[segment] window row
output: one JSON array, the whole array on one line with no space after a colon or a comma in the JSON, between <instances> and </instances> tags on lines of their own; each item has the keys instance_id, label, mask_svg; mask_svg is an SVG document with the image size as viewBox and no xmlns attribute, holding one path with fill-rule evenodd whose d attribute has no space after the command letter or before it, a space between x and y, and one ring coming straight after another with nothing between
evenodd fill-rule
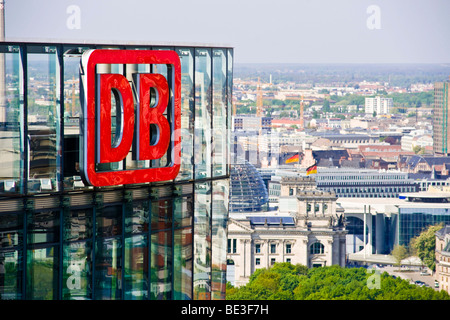
<instances>
[{"instance_id":1,"label":"window row","mask_svg":"<svg viewBox=\"0 0 450 320\"><path fill-rule=\"evenodd\" d=\"M0 194L27 194L57 192L76 189L86 189L80 177L79 150L82 146L79 139L81 114L79 73L81 56L86 50L95 48L81 45L37 45L12 43L0 46L0 54L5 60L4 90L0 92L0 151L3 157L0 172ZM176 181L225 176L229 175L230 151L230 134L233 57L233 50L226 48L189 48L169 47L139 48L122 46L115 48L130 49L176 50L181 61L181 168ZM131 71L168 74L166 65L137 65L134 69L129 65L107 65L108 72L126 74ZM150 161L135 161L131 153L120 163L108 164L108 170L115 170L159 166L163 158ZM112 107L112 134L116 131L116 125L120 122ZM102 170L100 164L97 169Z\"/></svg>"},{"instance_id":2,"label":"window row","mask_svg":"<svg viewBox=\"0 0 450 320\"><path fill-rule=\"evenodd\" d=\"M0 300L24 299L29 300L80 299L108 300L123 299L127 300L168 299L224 299L226 280L226 227L228 212L228 179L196 184L194 194L179 197L155 200L142 200L115 204L74 208L65 207L43 210L28 210L23 213L0 213Z\"/></svg>"}]
</instances>

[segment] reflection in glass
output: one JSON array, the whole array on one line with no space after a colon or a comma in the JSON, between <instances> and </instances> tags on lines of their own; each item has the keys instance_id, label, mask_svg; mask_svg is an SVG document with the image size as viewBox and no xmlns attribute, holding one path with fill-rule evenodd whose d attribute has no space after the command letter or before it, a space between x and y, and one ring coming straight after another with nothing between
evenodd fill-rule
<instances>
[{"instance_id":1,"label":"reflection in glass","mask_svg":"<svg viewBox=\"0 0 450 320\"><path fill-rule=\"evenodd\" d=\"M159 200L152 202L151 213L151 230L160 230L167 229L171 228L172 224L172 200Z\"/></svg>"},{"instance_id":2,"label":"reflection in glass","mask_svg":"<svg viewBox=\"0 0 450 320\"><path fill-rule=\"evenodd\" d=\"M120 239L111 238L109 239L99 239L96 244L95 253L95 300L121 300L122 284L122 244Z\"/></svg>"},{"instance_id":3,"label":"reflection in glass","mask_svg":"<svg viewBox=\"0 0 450 320\"><path fill-rule=\"evenodd\" d=\"M208 49L196 49L195 54L195 125L194 154L195 178L207 178L211 177L211 51Z\"/></svg>"},{"instance_id":4,"label":"reflection in glass","mask_svg":"<svg viewBox=\"0 0 450 320\"><path fill-rule=\"evenodd\" d=\"M2 155L2 164L0 167L0 193L23 193L22 179L23 175L23 136L23 87L21 62L19 50L19 47L13 46L4 47L0 45L0 152Z\"/></svg>"},{"instance_id":5,"label":"reflection in glass","mask_svg":"<svg viewBox=\"0 0 450 320\"><path fill-rule=\"evenodd\" d=\"M229 189L229 182L226 180L217 180L213 182L212 223L212 276L211 274L212 282L212 299L217 299L224 300L226 293L226 264L227 236L228 205Z\"/></svg>"},{"instance_id":6,"label":"reflection in glass","mask_svg":"<svg viewBox=\"0 0 450 320\"><path fill-rule=\"evenodd\" d=\"M13 300L22 298L22 276L23 272L22 268L23 250L22 252L23 238L23 230L22 215L10 214L2 214L0 217L0 300Z\"/></svg>"},{"instance_id":7,"label":"reflection in glass","mask_svg":"<svg viewBox=\"0 0 450 320\"><path fill-rule=\"evenodd\" d=\"M168 300L172 298L172 255L172 231L170 230L152 233L151 237L151 275L150 298L152 300Z\"/></svg>"},{"instance_id":8,"label":"reflection in glass","mask_svg":"<svg viewBox=\"0 0 450 320\"><path fill-rule=\"evenodd\" d=\"M227 155L227 115L226 111L227 99L227 68L225 50L221 49L214 49L213 52L213 160L213 177L226 175Z\"/></svg>"},{"instance_id":9,"label":"reflection in glass","mask_svg":"<svg viewBox=\"0 0 450 320\"><path fill-rule=\"evenodd\" d=\"M55 243L59 242L59 211L44 211L40 212L29 213L27 218L28 224L28 236L27 238L28 244L48 244Z\"/></svg>"},{"instance_id":10,"label":"reflection in glass","mask_svg":"<svg viewBox=\"0 0 450 320\"><path fill-rule=\"evenodd\" d=\"M138 235L136 236L125 238L125 257L124 290L124 299L129 300L148 300L148 239L147 235Z\"/></svg>"},{"instance_id":11,"label":"reflection in glass","mask_svg":"<svg viewBox=\"0 0 450 320\"><path fill-rule=\"evenodd\" d=\"M91 241L83 241L81 242L69 243L64 246L63 257L63 278L62 289L63 299L73 300L78 300L91 299L92 295L92 272Z\"/></svg>"},{"instance_id":12,"label":"reflection in glass","mask_svg":"<svg viewBox=\"0 0 450 320\"><path fill-rule=\"evenodd\" d=\"M182 81L181 90L181 164L180 171L176 179L177 180L188 180L193 178L193 136L194 125L193 121L194 113L194 104L193 81L194 72L193 69L193 49L183 48L181 49L177 49L177 52L180 57L181 63L181 83Z\"/></svg>"},{"instance_id":13,"label":"reflection in glass","mask_svg":"<svg viewBox=\"0 0 450 320\"><path fill-rule=\"evenodd\" d=\"M58 276L58 258L59 246L55 244L59 243L59 212L54 211L39 212L29 213L27 217L28 230L27 241L29 246L27 253L27 299L45 300L52 299L56 299L58 294L57 290Z\"/></svg>"},{"instance_id":14,"label":"reflection in glass","mask_svg":"<svg viewBox=\"0 0 450 320\"><path fill-rule=\"evenodd\" d=\"M27 251L27 287L26 291L28 300L52 300L57 299L58 269L58 246L50 246L45 248L33 249Z\"/></svg>"},{"instance_id":15,"label":"reflection in glass","mask_svg":"<svg viewBox=\"0 0 450 320\"><path fill-rule=\"evenodd\" d=\"M96 220L96 228L97 236L102 237L108 237L121 235L122 231L122 206L109 206L97 211Z\"/></svg>"},{"instance_id":16,"label":"reflection in glass","mask_svg":"<svg viewBox=\"0 0 450 320\"><path fill-rule=\"evenodd\" d=\"M211 186L210 182L205 182L195 184L195 193L194 230L194 300L210 300L211 288L211 204Z\"/></svg>"},{"instance_id":17,"label":"reflection in glass","mask_svg":"<svg viewBox=\"0 0 450 320\"><path fill-rule=\"evenodd\" d=\"M47 191L46 192L59 190L60 162L60 116L59 69L56 47L43 47L45 53L29 53L27 57L28 65L28 95L27 99L28 123L28 134L27 147L29 150L28 161L29 159L29 170L28 193Z\"/></svg>"},{"instance_id":18,"label":"reflection in glass","mask_svg":"<svg viewBox=\"0 0 450 320\"><path fill-rule=\"evenodd\" d=\"M82 118L80 100L80 91L79 72L81 56L82 52L88 48L82 48L79 47L66 50L63 63L64 67L64 78L63 82L64 90L64 109L63 113L64 133L64 190L70 190L84 188L84 184L80 177L79 162L80 116Z\"/></svg>"},{"instance_id":19,"label":"reflection in glass","mask_svg":"<svg viewBox=\"0 0 450 320\"><path fill-rule=\"evenodd\" d=\"M192 198L177 198L174 200L175 206L174 211L175 221L174 242L174 300L187 300L192 299L192 281L193 261L192 242L193 238L192 231ZM184 227L180 229L176 227Z\"/></svg>"},{"instance_id":20,"label":"reflection in glass","mask_svg":"<svg viewBox=\"0 0 450 320\"><path fill-rule=\"evenodd\" d=\"M81 209L79 210L73 210L64 212L64 226L63 230L64 236L64 241L77 241L89 239L92 237L93 225L93 216L92 209Z\"/></svg>"},{"instance_id":21,"label":"reflection in glass","mask_svg":"<svg viewBox=\"0 0 450 320\"><path fill-rule=\"evenodd\" d=\"M227 123L227 173L229 176L231 169L231 127L232 129L231 123L232 119L233 101L232 95L233 79L233 50L228 48L227 53L227 114L228 116Z\"/></svg>"},{"instance_id":22,"label":"reflection in glass","mask_svg":"<svg viewBox=\"0 0 450 320\"><path fill-rule=\"evenodd\" d=\"M143 201L141 202L136 202L131 205L127 204L126 206L125 221L125 234L137 234L145 232L148 232L149 224L149 201Z\"/></svg>"}]
</instances>

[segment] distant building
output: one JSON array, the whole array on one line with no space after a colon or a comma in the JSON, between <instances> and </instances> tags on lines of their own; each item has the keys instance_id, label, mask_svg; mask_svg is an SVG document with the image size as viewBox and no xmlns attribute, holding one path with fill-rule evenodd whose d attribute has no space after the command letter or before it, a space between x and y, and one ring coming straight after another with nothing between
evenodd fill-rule
<instances>
[{"instance_id":1,"label":"distant building","mask_svg":"<svg viewBox=\"0 0 450 320\"><path fill-rule=\"evenodd\" d=\"M293 264L300 264L310 267L336 265L345 266L345 238L346 234L343 217L343 211L336 203L337 198L333 192L325 192L315 189L313 180L305 177L289 177L281 180L280 210L271 212L248 214L231 214L228 225L228 252L227 257L229 265L227 279L233 279L235 286L245 285L254 271L260 268L267 268L277 262L289 262Z\"/></svg>"},{"instance_id":2,"label":"distant building","mask_svg":"<svg viewBox=\"0 0 450 320\"><path fill-rule=\"evenodd\" d=\"M272 122L272 118L268 117L260 117L253 115L245 116L233 116L233 120L232 123L233 127L232 129L233 131L237 130L252 131L269 130L271 129Z\"/></svg>"},{"instance_id":3,"label":"distant building","mask_svg":"<svg viewBox=\"0 0 450 320\"><path fill-rule=\"evenodd\" d=\"M416 155L407 155L403 156L400 156L398 162L398 168L402 171L410 173L430 172L433 170L444 168L448 168L450 165L450 156L438 156ZM445 176L449 173L444 172Z\"/></svg>"},{"instance_id":4,"label":"distant building","mask_svg":"<svg viewBox=\"0 0 450 320\"><path fill-rule=\"evenodd\" d=\"M430 226L441 223L450 224L450 190L443 188L442 190L434 189L424 192L406 193L400 194L398 198L384 199L383 200L366 198L338 198L337 203L343 208L346 221L346 228L348 232L346 242L347 246L346 250L350 261L374 261L377 255L385 255L390 253L396 244L409 247L412 238L418 236L422 231Z\"/></svg>"},{"instance_id":5,"label":"distant building","mask_svg":"<svg viewBox=\"0 0 450 320\"><path fill-rule=\"evenodd\" d=\"M393 106L393 99L391 98L384 98L379 96L371 98L366 96L365 100L365 113L368 114L373 114L375 111L377 115L383 115L390 114L392 106Z\"/></svg>"},{"instance_id":6,"label":"distant building","mask_svg":"<svg viewBox=\"0 0 450 320\"><path fill-rule=\"evenodd\" d=\"M382 171L371 169L337 168L318 168L318 172L315 178L317 183L318 190L333 191L339 198L397 198L400 193L409 192L414 192L418 191L418 186L413 179L409 178L407 173L395 171Z\"/></svg>"},{"instance_id":7,"label":"distant building","mask_svg":"<svg viewBox=\"0 0 450 320\"><path fill-rule=\"evenodd\" d=\"M446 225L445 227L440 230L436 232L436 247L435 251L436 261L436 268L435 279L439 284L439 290L443 290L450 293L450 225Z\"/></svg>"},{"instance_id":8,"label":"distant building","mask_svg":"<svg viewBox=\"0 0 450 320\"><path fill-rule=\"evenodd\" d=\"M449 155L450 151L449 129L450 109L450 100L449 81L445 82L439 82L435 83L434 88L434 99L433 122L433 150L436 154L445 155Z\"/></svg>"}]
</instances>

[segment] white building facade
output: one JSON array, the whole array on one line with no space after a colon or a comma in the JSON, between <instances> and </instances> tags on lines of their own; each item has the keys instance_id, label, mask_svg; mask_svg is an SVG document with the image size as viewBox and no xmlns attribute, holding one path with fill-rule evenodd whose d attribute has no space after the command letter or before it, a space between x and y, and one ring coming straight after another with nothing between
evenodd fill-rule
<instances>
[{"instance_id":1,"label":"white building facade","mask_svg":"<svg viewBox=\"0 0 450 320\"><path fill-rule=\"evenodd\" d=\"M228 270L234 274L227 273L227 279L233 279L235 286L245 285L254 271L260 268L268 268L278 262L286 262L313 267L335 265L345 266L346 249L346 233L344 225L343 212L336 204L337 198L333 192L316 191L313 180L303 177L282 178L281 185L280 209L275 212L262 213L245 215L230 215L228 227L228 244L227 259L229 266Z\"/></svg>"},{"instance_id":2,"label":"white building facade","mask_svg":"<svg viewBox=\"0 0 450 320\"><path fill-rule=\"evenodd\" d=\"M391 98L384 98L379 96L371 98L366 96L365 100L365 113L368 114L373 114L375 111L377 115L386 114L390 114L391 109L393 105L393 99Z\"/></svg>"}]
</instances>

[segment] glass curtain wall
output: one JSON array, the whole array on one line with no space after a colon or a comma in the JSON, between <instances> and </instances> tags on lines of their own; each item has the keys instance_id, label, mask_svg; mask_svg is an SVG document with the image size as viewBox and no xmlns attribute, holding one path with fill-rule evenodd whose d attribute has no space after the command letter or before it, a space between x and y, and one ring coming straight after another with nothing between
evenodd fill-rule
<instances>
[{"instance_id":1,"label":"glass curtain wall","mask_svg":"<svg viewBox=\"0 0 450 320\"><path fill-rule=\"evenodd\" d=\"M181 158L181 163L180 172L175 180L189 180L193 178L194 154L193 145L194 137L193 133L194 129L194 76L193 49L187 48L181 48L176 50L180 58L181 64L181 98Z\"/></svg>"},{"instance_id":2,"label":"glass curtain wall","mask_svg":"<svg viewBox=\"0 0 450 320\"><path fill-rule=\"evenodd\" d=\"M30 300L52 300L58 298L59 252L60 248L60 231L59 224L60 222L59 211L51 211L33 212L27 214L27 267L26 298Z\"/></svg>"},{"instance_id":3,"label":"glass curtain wall","mask_svg":"<svg viewBox=\"0 0 450 320\"><path fill-rule=\"evenodd\" d=\"M23 79L22 58L19 46L0 46L0 152L2 155L2 163L0 167L0 193L5 195L17 193L23 193L23 179L24 161L22 156L24 152L23 100Z\"/></svg>"},{"instance_id":4,"label":"glass curtain wall","mask_svg":"<svg viewBox=\"0 0 450 320\"><path fill-rule=\"evenodd\" d=\"M23 214L12 213L0 215L0 300L15 300L23 298L23 292L22 288L23 284L23 246L24 242L23 231Z\"/></svg>"},{"instance_id":5,"label":"glass curtain wall","mask_svg":"<svg viewBox=\"0 0 450 320\"><path fill-rule=\"evenodd\" d=\"M80 178L79 165L79 118L81 110L79 99L79 64L82 53L90 46L55 44L47 45L15 44L0 46L0 80L0 128L0 151L4 160L0 169L0 300L13 299L47 300L66 299L126 300L169 299L223 299L225 291L225 266L226 224L228 209L229 140L228 125L231 118L232 50L215 48L175 48L181 59L182 83L181 114L182 148L180 173L174 182L159 185L133 186L149 196L127 197L134 192L123 187L97 188L84 186ZM134 72L156 72L168 76L171 70L166 66L101 65L98 72L118 72L127 76ZM127 157L125 161L97 168L103 170L154 166L158 163L137 163ZM120 191L120 196L103 202L102 194ZM112 142L115 138L117 120L113 111ZM138 48L143 49L166 49L162 48Z\"/></svg>"},{"instance_id":6,"label":"glass curtain wall","mask_svg":"<svg viewBox=\"0 0 450 320\"><path fill-rule=\"evenodd\" d=\"M207 178L211 178L211 127L212 123L211 106L211 49L195 49L195 126L194 149L194 162L195 168L194 170L196 179Z\"/></svg>"},{"instance_id":7,"label":"glass curtain wall","mask_svg":"<svg viewBox=\"0 0 450 320\"><path fill-rule=\"evenodd\" d=\"M211 300L211 182L195 183L195 194L194 201L195 205L194 212L194 277L193 281L194 287L194 300Z\"/></svg>"},{"instance_id":8,"label":"glass curtain wall","mask_svg":"<svg viewBox=\"0 0 450 320\"><path fill-rule=\"evenodd\" d=\"M226 269L227 261L226 257L227 243L227 228L228 214L229 192L229 182L226 180L218 180L213 181L212 194L212 261L211 265L212 271L211 279L212 283L212 294L211 299L218 300L224 300L226 293Z\"/></svg>"},{"instance_id":9,"label":"glass curtain wall","mask_svg":"<svg viewBox=\"0 0 450 320\"><path fill-rule=\"evenodd\" d=\"M93 208L79 209L72 210L66 207L63 212L63 263L62 298L66 300L70 300L74 299L83 300L92 298L92 273L93 259L92 255L93 233Z\"/></svg>"},{"instance_id":10,"label":"glass curtain wall","mask_svg":"<svg viewBox=\"0 0 450 320\"><path fill-rule=\"evenodd\" d=\"M212 100L213 102L213 153L212 157L213 165L213 171L212 176L214 177L226 175L227 155L227 81L227 67L226 50L220 49L213 49L213 64Z\"/></svg>"},{"instance_id":11,"label":"glass curtain wall","mask_svg":"<svg viewBox=\"0 0 450 320\"><path fill-rule=\"evenodd\" d=\"M28 193L60 191L61 164L60 105L60 67L57 48L52 46L37 47L29 46L27 50L27 132L28 134L25 147L28 149Z\"/></svg>"}]
</instances>

